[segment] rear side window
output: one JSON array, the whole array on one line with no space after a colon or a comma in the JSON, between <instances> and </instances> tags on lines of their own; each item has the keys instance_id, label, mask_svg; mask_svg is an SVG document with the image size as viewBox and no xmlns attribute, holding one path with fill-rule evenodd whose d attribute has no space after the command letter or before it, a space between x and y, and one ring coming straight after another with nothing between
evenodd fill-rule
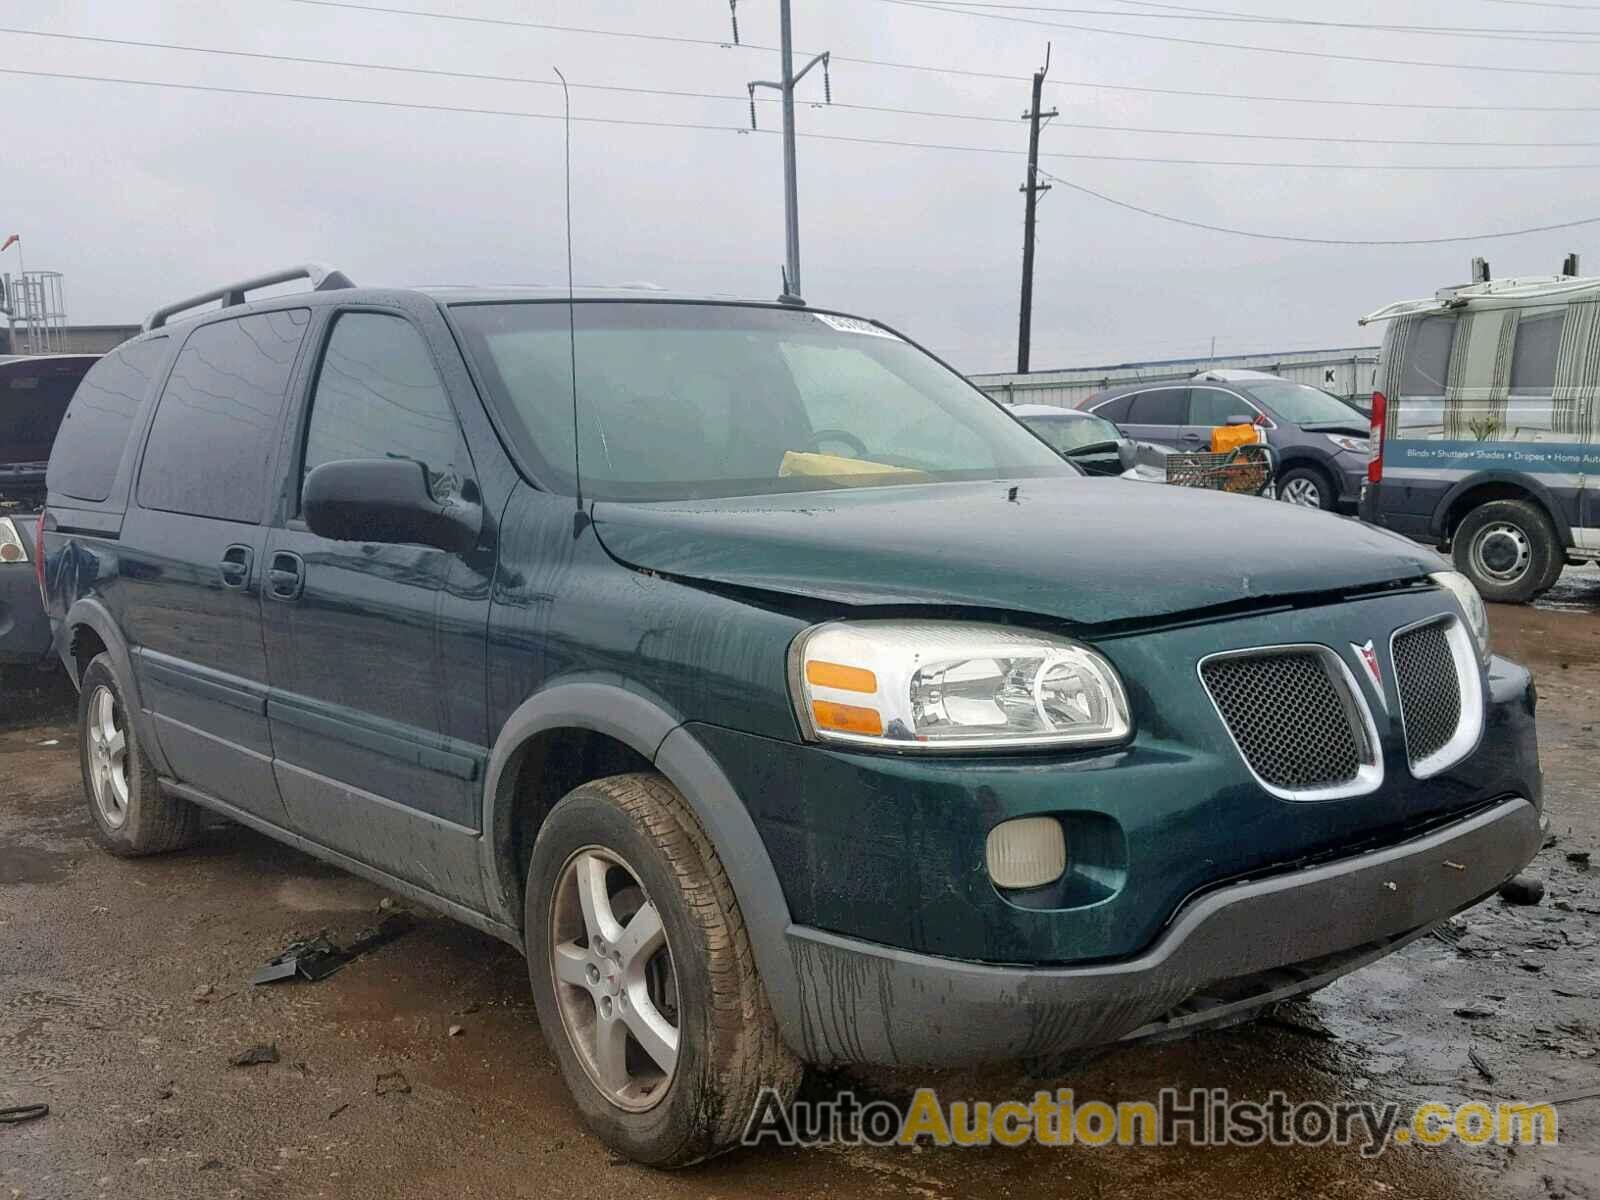
<instances>
[{"instance_id":1,"label":"rear side window","mask_svg":"<svg viewBox=\"0 0 1600 1200\"><path fill-rule=\"evenodd\" d=\"M1441 396L1445 394L1451 352L1458 320L1453 316L1428 316L1415 321L1406 346L1405 358L1401 367L1401 394L1405 396Z\"/></svg>"},{"instance_id":2,"label":"rear side window","mask_svg":"<svg viewBox=\"0 0 1600 1200\"><path fill-rule=\"evenodd\" d=\"M47 475L48 490L83 501L99 502L108 499L134 421L151 391L167 344L166 337L156 337L117 348L96 363L78 386L55 438Z\"/></svg>"},{"instance_id":3,"label":"rear side window","mask_svg":"<svg viewBox=\"0 0 1600 1200\"><path fill-rule=\"evenodd\" d=\"M454 413L427 348L417 330L401 317L358 312L341 315L334 325L318 375L307 429L302 476L326 462L357 459L396 458L413 460L425 466L434 498L442 501L455 493L464 474L464 455Z\"/></svg>"},{"instance_id":4,"label":"rear side window","mask_svg":"<svg viewBox=\"0 0 1600 1200\"><path fill-rule=\"evenodd\" d=\"M1566 317L1566 310L1524 317L1518 321L1512 359L1510 388L1513 393L1531 396L1549 396L1553 392L1558 354Z\"/></svg>"},{"instance_id":5,"label":"rear side window","mask_svg":"<svg viewBox=\"0 0 1600 1200\"><path fill-rule=\"evenodd\" d=\"M1139 393L1134 399L1126 422L1135 425L1183 425L1187 419L1188 389L1175 388Z\"/></svg>"},{"instance_id":6,"label":"rear side window","mask_svg":"<svg viewBox=\"0 0 1600 1200\"><path fill-rule=\"evenodd\" d=\"M290 375L308 323L308 309L255 314L202 326L189 337L176 361L158 404L139 476L138 501L145 508L238 522L260 521L269 465L276 441Z\"/></svg>"}]
</instances>

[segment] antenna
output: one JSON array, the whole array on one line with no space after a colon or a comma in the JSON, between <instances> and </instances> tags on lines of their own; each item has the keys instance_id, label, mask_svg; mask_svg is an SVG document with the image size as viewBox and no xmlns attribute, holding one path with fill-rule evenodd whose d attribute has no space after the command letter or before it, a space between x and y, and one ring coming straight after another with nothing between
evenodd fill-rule
<instances>
[{"instance_id":1,"label":"antenna","mask_svg":"<svg viewBox=\"0 0 1600 1200\"><path fill-rule=\"evenodd\" d=\"M571 143L570 98L566 79L558 67L553 67L563 88L564 110L564 127L565 213L569 327L569 351L571 370L575 494L578 517L575 523L575 534L581 530L583 506L581 486L581 457L576 365L575 322L575 307L573 277L570 151Z\"/></svg>"}]
</instances>

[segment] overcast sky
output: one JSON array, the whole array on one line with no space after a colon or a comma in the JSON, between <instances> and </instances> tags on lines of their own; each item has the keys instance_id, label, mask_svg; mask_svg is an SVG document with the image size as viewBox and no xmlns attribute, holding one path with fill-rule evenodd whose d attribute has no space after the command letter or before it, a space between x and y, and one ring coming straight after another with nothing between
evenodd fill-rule
<instances>
[{"instance_id":1,"label":"overcast sky","mask_svg":"<svg viewBox=\"0 0 1600 1200\"><path fill-rule=\"evenodd\" d=\"M1078 86L1093 83L1319 99L1486 105L1600 106L1600 58L1576 44L1009 10L1009 15L1156 35L1364 56L1576 72L1587 76L1380 65L1189 45L955 14L875 0L794 0L799 49L1017 77L1015 81L834 61L832 108L823 108L820 71L802 83L801 132L1010 150L984 153L803 139L800 144L801 252L808 300L887 319L969 371L1010 370L1015 358L1028 77L1054 40L1046 99L1062 116L1042 137L1045 153L1326 164L1322 167L1190 166L1042 157L1045 169L1121 200L1209 223L1316 238L1432 238L1549 224L1600 214L1595 171L1378 171L1378 165L1600 163L1600 113L1432 112L1165 96ZM62 270L73 321L135 321L157 303L307 257L335 263L362 284L558 282L564 278L559 122L0 74L6 121L0 234L21 233L28 267ZM1552 273L1570 249L1600 270L1600 225L1473 245L1349 249L1265 242L1177 227L1058 187L1041 199L1033 355L1035 369L1206 353L1352 346L1374 340L1354 322L1365 311L1463 279L1472 254L1486 254L1498 275ZM725 101L573 90L574 116L747 127L746 81L778 73L776 52L464 22L277 0L13 0L0 6L4 25L33 30L548 80L557 64L573 83L713 93ZM679 290L774 298L784 252L780 138L762 134L582 123L573 125L574 242L578 282L650 281ZM557 115L559 87L295 64L24 36L0 34L0 67ZM1189 7L1324 20L1600 34L1600 11L1508 0L1186 0ZM717 41L730 37L727 0L355 0L351 2ZM1231 133L1424 140L1421 146L1345 145L1074 129L1065 122ZM776 46L778 0L740 0L743 41ZM1118 0L1004 0L1011 5L1154 13L1161 7ZM843 103L1002 118L997 122L860 111ZM1448 141L1590 142L1557 148L1458 147ZM777 105L760 104L763 129L777 129Z\"/></svg>"}]
</instances>

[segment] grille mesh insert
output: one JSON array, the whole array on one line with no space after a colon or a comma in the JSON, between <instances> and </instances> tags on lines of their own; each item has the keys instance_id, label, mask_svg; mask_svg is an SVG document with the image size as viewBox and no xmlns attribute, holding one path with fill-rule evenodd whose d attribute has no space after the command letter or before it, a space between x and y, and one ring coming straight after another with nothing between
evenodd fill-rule
<instances>
[{"instance_id":1,"label":"grille mesh insert","mask_svg":"<svg viewBox=\"0 0 1600 1200\"><path fill-rule=\"evenodd\" d=\"M1408 757L1412 765L1426 759L1444 747L1458 730L1462 715L1461 688L1444 621L1404 632L1394 640L1393 655L1402 710Z\"/></svg>"},{"instance_id":2,"label":"grille mesh insert","mask_svg":"<svg viewBox=\"0 0 1600 1200\"><path fill-rule=\"evenodd\" d=\"M1363 763L1364 737L1354 725L1340 684L1336 684L1322 655L1311 651L1223 657L1206 661L1200 670L1206 686L1253 772L1270 785L1287 792L1337 787L1355 780Z\"/></svg>"}]
</instances>

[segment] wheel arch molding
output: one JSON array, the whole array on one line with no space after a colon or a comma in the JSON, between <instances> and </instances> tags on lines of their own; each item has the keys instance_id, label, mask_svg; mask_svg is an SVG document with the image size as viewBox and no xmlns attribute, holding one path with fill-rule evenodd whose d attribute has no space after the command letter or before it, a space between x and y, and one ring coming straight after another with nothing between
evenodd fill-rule
<instances>
[{"instance_id":1,"label":"wheel arch molding","mask_svg":"<svg viewBox=\"0 0 1600 1200\"><path fill-rule=\"evenodd\" d=\"M1475 504L1457 509L1475 490L1484 491L1480 504L1502 499L1526 499L1536 502L1550 519L1563 547L1570 548L1573 543L1571 518L1553 489L1530 474L1510 471L1488 470L1472 473L1449 487L1437 504L1431 522L1432 533L1442 539L1447 539Z\"/></svg>"},{"instance_id":2,"label":"wheel arch molding","mask_svg":"<svg viewBox=\"0 0 1600 1200\"><path fill-rule=\"evenodd\" d=\"M626 748L669 781L683 796L719 855L748 928L757 965L784 1039L797 1053L802 1051L798 978L785 934L791 921L786 899L766 846L745 804L718 763L681 720L660 701L611 679L571 679L547 686L520 704L505 721L492 750L484 778L482 864L490 916L520 931L522 924L522 872L527 865L517 861L518 780L528 749L546 734L597 735Z\"/></svg>"}]
</instances>

